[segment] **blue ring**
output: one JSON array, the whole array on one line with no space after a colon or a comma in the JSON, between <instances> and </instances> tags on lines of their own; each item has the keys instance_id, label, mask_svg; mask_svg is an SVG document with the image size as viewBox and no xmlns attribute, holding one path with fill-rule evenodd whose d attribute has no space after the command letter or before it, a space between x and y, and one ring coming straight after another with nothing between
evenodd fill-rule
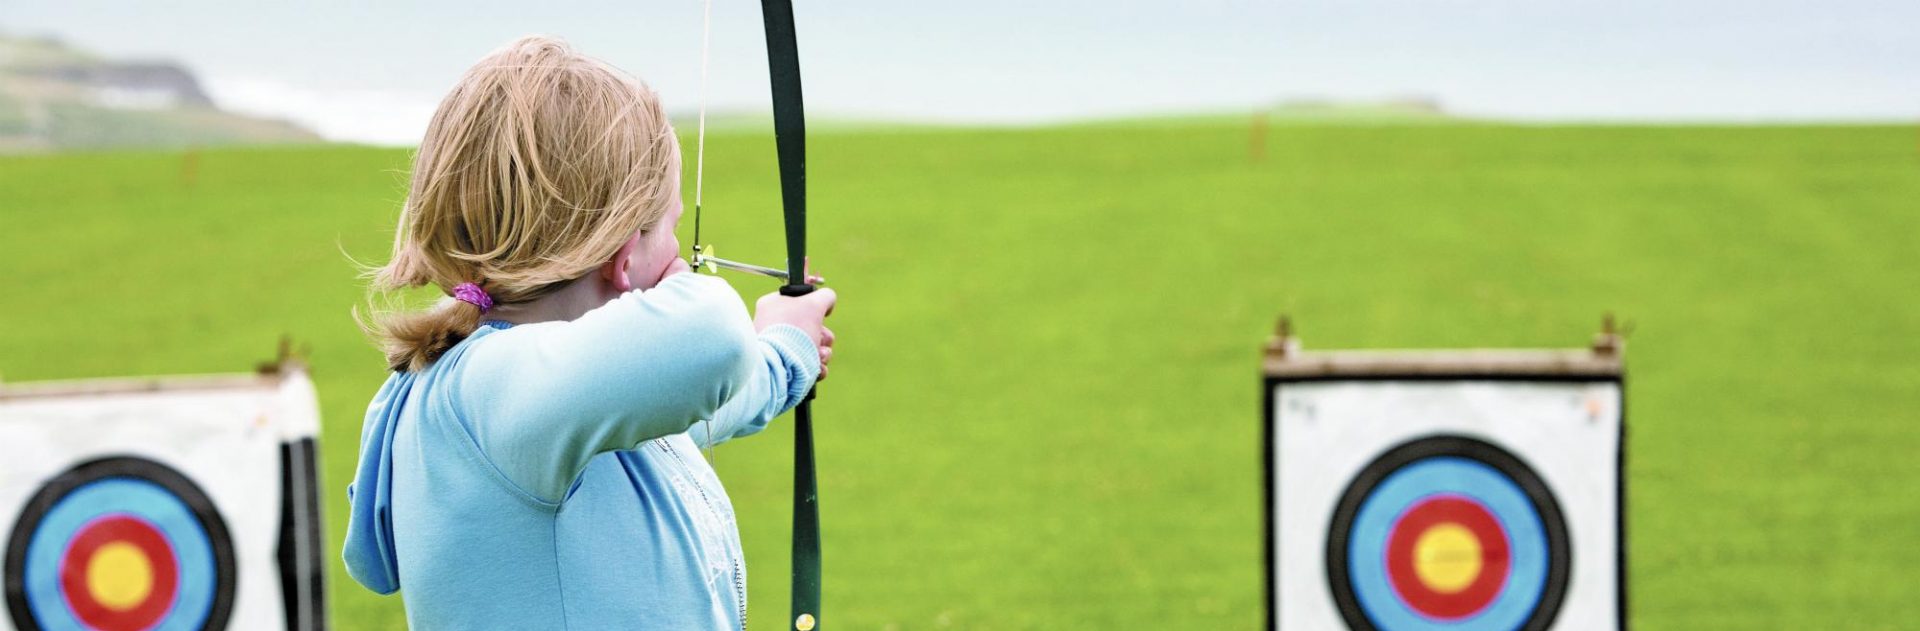
<instances>
[{"instance_id":1,"label":"blue ring","mask_svg":"<svg viewBox=\"0 0 1920 631\"><path fill-rule=\"evenodd\" d=\"M1348 556L1350 580L1359 605L1376 626L1385 629L1451 631L1469 629L1513 629L1526 622L1533 613L1545 588L1550 556L1544 525L1524 490L1511 479L1485 463L1459 456L1439 456L1420 459L1396 470L1375 487L1361 505L1350 532ZM1498 595L1479 613L1451 622L1425 616L1408 606L1392 587L1386 568L1387 540L1393 525L1413 504L1438 494L1462 495L1489 509L1508 539L1510 555L1509 574Z\"/></svg>"},{"instance_id":2,"label":"blue ring","mask_svg":"<svg viewBox=\"0 0 1920 631\"><path fill-rule=\"evenodd\" d=\"M154 482L132 477L108 477L86 483L60 498L40 521L28 544L24 577L25 594L37 622L47 630L81 630L86 628L70 609L60 578L60 565L69 545L83 526L97 518L113 514L127 514L145 520L158 529L174 553L176 568L176 596L154 630L163 631L200 629L206 621L213 604L217 571L211 539L190 507L178 497Z\"/></svg>"}]
</instances>

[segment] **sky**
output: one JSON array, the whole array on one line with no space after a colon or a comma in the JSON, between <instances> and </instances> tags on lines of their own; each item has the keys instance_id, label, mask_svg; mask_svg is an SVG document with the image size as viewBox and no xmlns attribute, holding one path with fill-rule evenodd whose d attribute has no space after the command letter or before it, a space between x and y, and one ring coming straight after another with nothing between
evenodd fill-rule
<instances>
[{"instance_id":1,"label":"sky","mask_svg":"<svg viewBox=\"0 0 1920 631\"><path fill-rule=\"evenodd\" d=\"M1452 114L1526 121L1663 121L1684 122L1913 121L1920 112L1920 2L1877 0L1359 0L1279 1L1171 0L914 2L906 0L795 0L807 113L819 117L974 124L1032 124L1101 118L1245 111L1292 100L1373 101L1404 97L1431 98ZM690 114L701 106L702 3L698 0L546 2L483 0L452 2L367 1L322 3L86 0L0 0L0 34L49 35L114 59L178 61L193 69L222 108L295 120L335 140L388 144L416 143L438 99L469 64L519 35L553 34L642 78L663 94L671 111ZM758 2L714 0L705 105L711 112L761 112L770 109Z\"/></svg>"}]
</instances>

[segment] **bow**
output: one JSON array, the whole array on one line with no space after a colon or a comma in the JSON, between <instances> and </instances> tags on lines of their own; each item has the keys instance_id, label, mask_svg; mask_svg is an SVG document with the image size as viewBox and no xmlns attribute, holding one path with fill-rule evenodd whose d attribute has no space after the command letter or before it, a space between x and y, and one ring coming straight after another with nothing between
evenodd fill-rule
<instances>
[{"instance_id":1,"label":"bow","mask_svg":"<svg viewBox=\"0 0 1920 631\"><path fill-rule=\"evenodd\" d=\"M807 274L805 202L805 125L794 22L790 0L761 0L768 54L778 162L787 248L786 271L716 258L712 246L699 243L703 183L707 46L703 35L701 108L695 194L694 268L722 268L760 274L786 280L780 291L785 296L803 296L815 290ZM821 556L811 408L815 393L811 390L795 409L794 492L792 539L791 628L797 631L818 630L821 593Z\"/></svg>"},{"instance_id":2,"label":"bow","mask_svg":"<svg viewBox=\"0 0 1920 631\"><path fill-rule=\"evenodd\" d=\"M805 130L800 73L791 0L761 0L768 54L778 160L786 234L788 281L779 291L786 296L804 296L815 289L806 275ZM791 624L794 631L813 631L818 627L821 593L821 554L811 411L812 390L795 409L794 492L792 550Z\"/></svg>"}]
</instances>

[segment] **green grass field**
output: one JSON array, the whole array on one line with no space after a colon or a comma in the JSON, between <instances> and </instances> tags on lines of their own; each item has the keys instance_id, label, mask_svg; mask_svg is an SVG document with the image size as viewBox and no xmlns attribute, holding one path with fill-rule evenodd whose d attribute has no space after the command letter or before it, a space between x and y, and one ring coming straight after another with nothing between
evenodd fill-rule
<instances>
[{"instance_id":1,"label":"green grass field","mask_svg":"<svg viewBox=\"0 0 1920 631\"><path fill-rule=\"evenodd\" d=\"M823 132L810 138L814 262L841 292L835 371L816 404L826 552L826 623L836 629L1254 629L1261 621L1258 352L1278 313L1291 313L1308 347L1582 346L1609 309L1630 323L1630 605L1637 629L1900 628L1920 620L1920 430L1920 263L1920 159L1914 127L1539 127L1492 125L1274 126L1266 161L1249 162L1244 120L1211 123L1006 130ZM283 332L308 345L324 410L328 533L338 545L362 412L384 369L347 314L363 297L347 255L381 262L404 188L406 151L339 148L205 151L189 184L180 153L74 154L0 159L0 373L7 381L244 370L269 356ZM791 432L783 425L717 452L748 546L753 625L776 629L785 616ZM742 133L710 137L706 236L732 259L778 262L780 225L771 136ZM334 560L330 593L339 629L400 628L400 600L375 596L350 581ZM732 279L749 296L773 289L770 281Z\"/></svg>"}]
</instances>

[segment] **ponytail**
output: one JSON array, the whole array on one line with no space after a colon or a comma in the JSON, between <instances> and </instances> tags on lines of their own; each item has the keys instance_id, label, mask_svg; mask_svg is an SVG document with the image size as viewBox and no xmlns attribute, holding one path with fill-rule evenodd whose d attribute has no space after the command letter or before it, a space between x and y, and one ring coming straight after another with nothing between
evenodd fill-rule
<instances>
[{"instance_id":1,"label":"ponytail","mask_svg":"<svg viewBox=\"0 0 1920 631\"><path fill-rule=\"evenodd\" d=\"M377 317L369 332L384 353L390 369L394 371L419 371L433 363L437 358L472 334L480 326L483 312L479 306L451 298L442 300L433 307L425 311L391 313Z\"/></svg>"}]
</instances>

